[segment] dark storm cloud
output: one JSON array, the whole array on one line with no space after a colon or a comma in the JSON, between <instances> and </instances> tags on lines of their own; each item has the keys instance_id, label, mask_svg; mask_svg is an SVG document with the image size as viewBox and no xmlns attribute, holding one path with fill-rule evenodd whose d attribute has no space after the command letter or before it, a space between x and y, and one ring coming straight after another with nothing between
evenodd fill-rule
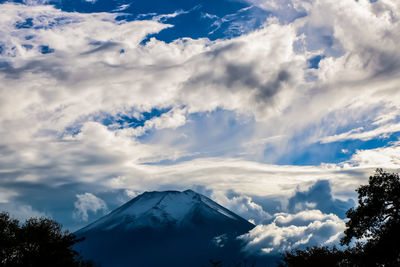
<instances>
[{"instance_id":1,"label":"dark storm cloud","mask_svg":"<svg viewBox=\"0 0 400 267\"><path fill-rule=\"evenodd\" d=\"M0 73L4 73L8 79L19 79L23 74L28 73L32 73L36 74L41 73L45 73L50 76L59 80L66 80L69 75L61 65L56 63L44 60L33 60L28 62L20 67L14 67L10 62L4 61L0 61Z\"/></svg>"},{"instance_id":2,"label":"dark storm cloud","mask_svg":"<svg viewBox=\"0 0 400 267\"><path fill-rule=\"evenodd\" d=\"M270 81L265 84L260 86L258 90L258 92L256 96L258 101L266 102L267 101L275 95L281 89L283 84L290 81L290 76L289 72L285 70L280 70L282 71L279 71L275 80Z\"/></svg>"},{"instance_id":3,"label":"dark storm cloud","mask_svg":"<svg viewBox=\"0 0 400 267\"><path fill-rule=\"evenodd\" d=\"M267 155L265 148L272 147L277 157L285 157L303 145L352 127L352 123L362 119L366 112L358 107L399 107L398 84L398 25L369 13L368 6L351 1L318 1L320 5L309 5L311 18L303 18L304 22L285 26L271 18L264 27L251 34L227 40L184 39L166 43L157 39L135 46L140 40L167 27L155 22L114 20L115 14L99 13L95 15L63 12L50 7L29 7L7 4L0 6L5 19L0 20L4 45L0 43L0 84L6 85L0 95L1 127L0 142L0 181L11 183L0 187L0 200L30 205L36 210L57 214L62 211L70 219L76 194L93 194L109 203L101 193L113 187L143 190L168 184L169 188L199 184L222 191L232 188L243 193L236 198L227 196L233 206L258 204L268 213L287 212L279 200L291 198L289 209L293 211L313 208L342 215L348 202L335 199L328 184L322 182L307 190L293 193L297 184L308 184L309 178L331 180L335 193L345 195L363 181L354 169L362 170L376 163L368 157L331 168L322 165L306 167L262 165L276 162ZM101 126L99 122L93 123L93 113L118 114L125 110L148 110L162 107L183 108L177 116L161 116L159 120L149 120L152 126L136 130ZM316 79L305 80L307 59L315 53L326 55L319 68L311 70ZM248 194L281 195L272 200L253 197ZM384 160L397 167L398 161L392 152ZM42 54L39 50L41 45L49 46L42 53L55 48L54 53ZM277 112L266 113L270 103L275 104ZM369 78L378 75L381 83L371 84ZM166 166L146 165L142 162L163 162ZM299 135L305 128L312 129L310 136ZM118 54L119 48L115 40L127 51L122 56ZM303 48L292 52L295 41ZM77 123L79 129L70 133L69 128ZM15 21L21 21L22 29L15 29ZM400 6L390 6L396 16ZM374 116L385 115L386 109L381 112L374 112ZM82 187L75 187L73 182L82 183ZM379 39L385 34L389 41ZM373 97L363 97L369 91ZM43 21L43 30L37 27ZM305 23L309 28L299 29ZM320 163L328 158L321 156ZM287 145L292 138L297 141ZM108 188L100 187L108 182ZM59 198L64 204L56 204ZM326 119L333 114L334 120Z\"/></svg>"},{"instance_id":4,"label":"dark storm cloud","mask_svg":"<svg viewBox=\"0 0 400 267\"><path fill-rule=\"evenodd\" d=\"M391 52L383 51L371 46L359 50L364 60L363 65L364 69L371 69L372 73L371 78L380 78L389 77L399 72L400 68L400 61L398 57Z\"/></svg>"},{"instance_id":5,"label":"dark storm cloud","mask_svg":"<svg viewBox=\"0 0 400 267\"><path fill-rule=\"evenodd\" d=\"M260 97L264 98L268 98L274 95L280 88L282 83L290 80L290 75L288 71L282 70L277 73L276 78L269 82L263 83L260 78L256 73L254 65L227 64L225 73L226 83L227 87L232 87L236 83L240 83L245 85L251 88L258 88L260 93Z\"/></svg>"},{"instance_id":6,"label":"dark storm cloud","mask_svg":"<svg viewBox=\"0 0 400 267\"><path fill-rule=\"evenodd\" d=\"M208 71L197 75L189 79L187 83L187 87L190 88L193 86L199 86L207 84L213 84L221 86L235 92L248 90L250 92L254 92L254 100L258 103L267 103L281 90L283 85L291 81L291 75L288 70L280 70L274 74L273 74L271 78L267 78L257 74L255 65L251 64L238 64L226 62L221 68L224 70L220 76L217 72Z\"/></svg>"},{"instance_id":7,"label":"dark storm cloud","mask_svg":"<svg viewBox=\"0 0 400 267\"><path fill-rule=\"evenodd\" d=\"M210 51L205 52L204 55L212 60L223 59L227 57L229 53L239 50L241 48L246 45L244 42L237 41L232 43L231 43L217 47Z\"/></svg>"},{"instance_id":8,"label":"dark storm cloud","mask_svg":"<svg viewBox=\"0 0 400 267\"><path fill-rule=\"evenodd\" d=\"M229 60L229 55L236 53L246 44L242 42L235 42L223 46L205 54L213 63L215 67L221 66L224 70L222 75L217 75L211 71L203 73L193 77L189 80L189 84L194 84L198 83L202 84L208 82L224 86L230 90L255 90L255 101L267 103L272 97L278 93L284 83L290 81L291 76L288 70L282 69L270 77L265 77L257 72L257 62L243 63L236 63Z\"/></svg>"},{"instance_id":9,"label":"dark storm cloud","mask_svg":"<svg viewBox=\"0 0 400 267\"><path fill-rule=\"evenodd\" d=\"M19 177L25 174L26 173L21 170L17 170L19 171L1 171L0 174L0 185L1 183L1 182L10 181L16 180L14 179L17 177Z\"/></svg>"},{"instance_id":10,"label":"dark storm cloud","mask_svg":"<svg viewBox=\"0 0 400 267\"><path fill-rule=\"evenodd\" d=\"M114 49L114 48L119 46L120 44L116 42L107 42L99 44L99 46L95 48L85 52L81 53L81 55L87 55L100 52L108 51Z\"/></svg>"},{"instance_id":11,"label":"dark storm cloud","mask_svg":"<svg viewBox=\"0 0 400 267\"><path fill-rule=\"evenodd\" d=\"M288 210L291 212L297 212L301 210L310 209L317 209L327 214L331 213L335 214L341 218L346 218L346 211L350 208L354 206L354 202L351 198L347 201L343 201L339 199L335 199L332 195L331 187L329 181L325 180L318 181L306 191L297 191L294 196L289 199L288 206Z\"/></svg>"},{"instance_id":12,"label":"dark storm cloud","mask_svg":"<svg viewBox=\"0 0 400 267\"><path fill-rule=\"evenodd\" d=\"M284 83L290 81L290 73L285 70L281 70L273 76L275 76L270 80L263 82L262 77L256 74L256 70L254 65L227 64L225 72L225 76L223 78L225 85L229 88L235 88L235 85L239 85L239 90L243 89L242 85L250 90L256 90L255 99L258 102L262 102L266 103L278 93Z\"/></svg>"},{"instance_id":13,"label":"dark storm cloud","mask_svg":"<svg viewBox=\"0 0 400 267\"><path fill-rule=\"evenodd\" d=\"M20 182L13 181L5 182L0 180L0 187L11 191L17 191L18 195L12 197L12 201L8 203L0 203L0 211L4 210L8 211L12 214L17 213L13 209L17 207L30 206L34 212L28 216L35 216L40 213L50 216L54 219L63 223L64 227L75 230L81 227L85 224L73 217L74 203L78 194L82 194L89 192L94 194L105 201L110 208L113 209L119 206L124 202L130 199L126 194L124 190L115 190L104 187L98 184L88 183L81 183L71 182L73 177L64 180L66 182L59 185L53 185L46 183ZM103 215L91 213L89 218L92 221Z\"/></svg>"}]
</instances>

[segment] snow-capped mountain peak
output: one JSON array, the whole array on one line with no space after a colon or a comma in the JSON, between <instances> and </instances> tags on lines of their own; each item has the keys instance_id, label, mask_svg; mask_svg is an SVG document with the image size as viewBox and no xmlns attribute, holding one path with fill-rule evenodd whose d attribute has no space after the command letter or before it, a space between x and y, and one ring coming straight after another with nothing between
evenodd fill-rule
<instances>
[{"instance_id":1,"label":"snow-capped mountain peak","mask_svg":"<svg viewBox=\"0 0 400 267\"><path fill-rule=\"evenodd\" d=\"M213 258L232 260L232 255L241 255L241 245L237 237L249 231L254 225L208 198L191 190L181 192L177 191L151 192L146 192L136 197L107 215L75 233L79 237L85 237L84 241L75 246L88 259L94 259L103 266L111 267L120 266L143 266L199 266Z\"/></svg>"},{"instance_id":2,"label":"snow-capped mountain peak","mask_svg":"<svg viewBox=\"0 0 400 267\"><path fill-rule=\"evenodd\" d=\"M182 192L176 191L150 192L146 192L138 196L112 212L95 222L80 230L79 232L84 232L96 229L105 231L122 227L126 229L131 229L147 227L153 228L189 225L203 221L239 221L243 223L244 219L223 207L206 197L191 190L187 190Z\"/></svg>"}]
</instances>

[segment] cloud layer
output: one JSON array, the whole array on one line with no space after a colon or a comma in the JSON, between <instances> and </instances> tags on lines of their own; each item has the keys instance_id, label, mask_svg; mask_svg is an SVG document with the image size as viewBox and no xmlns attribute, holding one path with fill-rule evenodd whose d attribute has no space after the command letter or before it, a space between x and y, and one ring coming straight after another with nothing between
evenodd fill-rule
<instances>
[{"instance_id":1,"label":"cloud layer","mask_svg":"<svg viewBox=\"0 0 400 267\"><path fill-rule=\"evenodd\" d=\"M242 240L246 242L245 251L251 254L255 253L260 255L277 254L294 249L303 249L308 246L321 245L331 245L337 243L345 228L344 222L335 215L331 214L324 214L318 210L308 210L293 214L282 213L274 215L277 216L272 223L267 225L258 225L248 233L239 237Z\"/></svg>"},{"instance_id":2,"label":"cloud layer","mask_svg":"<svg viewBox=\"0 0 400 267\"><path fill-rule=\"evenodd\" d=\"M164 19L179 14L158 14L142 20L124 20L116 12L83 13L62 11L41 1L26 1L31 6L9 3L0 3L0 95L0 207L17 213L18 217L48 214L75 229L115 207L138 192L149 190L200 188L218 202L259 225L242 239L248 241L247 251L277 253L287 248L323 243L332 243L343 229L344 212L352 203L355 188L366 181L374 168L381 167L396 170L400 168L398 139L400 111L399 78L400 4L393 0L368 1L326 0L295 0L275 1L251 0L252 4L271 14L261 27L247 29L253 24L240 21L240 13L224 19L237 20L236 27L246 27L241 36L211 40L207 38L180 38L168 43L151 36L175 26Z\"/></svg>"}]
</instances>

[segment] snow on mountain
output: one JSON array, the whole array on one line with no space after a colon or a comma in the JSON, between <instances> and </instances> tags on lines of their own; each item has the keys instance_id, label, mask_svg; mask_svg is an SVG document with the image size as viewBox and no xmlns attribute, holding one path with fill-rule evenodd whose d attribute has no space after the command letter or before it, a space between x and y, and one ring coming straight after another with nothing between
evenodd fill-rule
<instances>
[{"instance_id":1,"label":"snow on mountain","mask_svg":"<svg viewBox=\"0 0 400 267\"><path fill-rule=\"evenodd\" d=\"M220 259L231 260L242 256L241 251L241 243L236 237L247 232L255 226L251 223L208 198L191 190L187 190L183 192L175 191L153 192L145 192L98 220L75 233L79 237L85 237L84 241L75 246L86 259L90 259L102 266L144 266L148 267L155 266L200 266L207 263L209 259Z\"/></svg>"},{"instance_id":2,"label":"snow on mountain","mask_svg":"<svg viewBox=\"0 0 400 267\"><path fill-rule=\"evenodd\" d=\"M111 230L117 227L123 227L127 229L131 229L145 227L150 227L181 226L190 224L190 221L197 213L201 213L205 216L222 219L229 219L239 221L243 223L244 219L216 203L210 199L191 190L187 190L183 192L175 191L153 192L146 192L138 196L97 221L78 231L78 233L95 230Z\"/></svg>"}]
</instances>

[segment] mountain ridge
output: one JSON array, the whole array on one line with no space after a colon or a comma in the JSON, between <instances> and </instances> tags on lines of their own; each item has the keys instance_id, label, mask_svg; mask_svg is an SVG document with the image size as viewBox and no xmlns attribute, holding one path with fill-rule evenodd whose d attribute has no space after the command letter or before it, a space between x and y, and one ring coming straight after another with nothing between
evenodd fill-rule
<instances>
[{"instance_id":1,"label":"mountain ridge","mask_svg":"<svg viewBox=\"0 0 400 267\"><path fill-rule=\"evenodd\" d=\"M172 190L166 191L147 191L137 196L118 208L101 218L76 232L78 234L91 229L103 228L103 230L109 230L122 224L128 225L132 228L150 227L161 227L176 223L184 224L195 208L208 209L209 212L214 211L214 215L219 214L234 220L240 221L245 220L249 225L253 225L241 217L232 212L208 198L189 189L181 192Z\"/></svg>"},{"instance_id":2,"label":"mountain ridge","mask_svg":"<svg viewBox=\"0 0 400 267\"><path fill-rule=\"evenodd\" d=\"M75 234L79 237L85 237L84 241L78 244L77 248L86 259L90 259L104 266L144 266L148 267L165 265L170 266L195 266L199 263L206 264L209 259L231 259L241 255L241 241L236 237L249 231L255 226L243 218L206 197L191 190L182 191L170 191L160 191L144 192L98 220L79 230Z\"/></svg>"}]
</instances>

